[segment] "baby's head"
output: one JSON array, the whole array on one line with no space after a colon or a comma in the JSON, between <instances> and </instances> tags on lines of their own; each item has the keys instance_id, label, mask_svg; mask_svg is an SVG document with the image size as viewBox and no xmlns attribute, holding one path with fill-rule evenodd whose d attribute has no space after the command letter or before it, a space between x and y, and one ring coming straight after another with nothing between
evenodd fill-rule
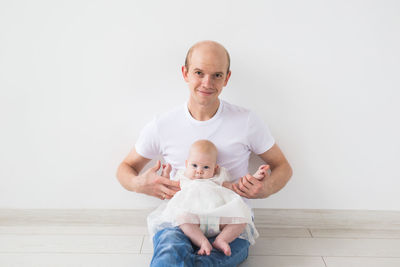
<instances>
[{"instance_id":1,"label":"baby's head","mask_svg":"<svg viewBox=\"0 0 400 267\"><path fill-rule=\"evenodd\" d=\"M211 142L207 140L199 140L192 144L190 148L188 159L186 161L186 169L184 175L191 179L205 179L212 178L215 174L219 168L216 162L217 160L217 149L215 145Z\"/></svg>"}]
</instances>

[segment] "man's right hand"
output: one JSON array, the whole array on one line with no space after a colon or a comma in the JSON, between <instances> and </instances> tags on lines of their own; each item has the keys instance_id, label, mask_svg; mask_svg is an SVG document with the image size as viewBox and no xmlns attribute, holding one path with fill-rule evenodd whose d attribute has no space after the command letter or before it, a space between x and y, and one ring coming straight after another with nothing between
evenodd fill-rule
<instances>
[{"instance_id":1,"label":"man's right hand","mask_svg":"<svg viewBox=\"0 0 400 267\"><path fill-rule=\"evenodd\" d=\"M173 181L169 179L169 173L171 169L169 164L166 165L166 171L162 172L165 177L159 175L157 173L161 166L159 159L156 164L151 168L144 172L142 175L138 176L140 180L138 190L137 192L142 193L149 195L154 196L160 199L171 199L174 195L174 194L180 190L180 185L178 181Z\"/></svg>"}]
</instances>

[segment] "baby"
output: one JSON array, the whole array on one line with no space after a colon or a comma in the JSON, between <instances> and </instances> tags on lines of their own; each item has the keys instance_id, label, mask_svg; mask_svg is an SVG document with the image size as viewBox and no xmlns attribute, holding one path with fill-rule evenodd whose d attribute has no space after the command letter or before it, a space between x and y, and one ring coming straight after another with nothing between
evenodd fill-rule
<instances>
[{"instance_id":1,"label":"baby","mask_svg":"<svg viewBox=\"0 0 400 267\"><path fill-rule=\"evenodd\" d=\"M183 173L178 171L176 176L180 181L181 185L181 189L169 202L163 212L165 218L173 216L175 219L175 224L189 237L193 244L199 247L198 255L210 255L213 246L228 256L232 255L229 243L236 239L247 228L250 242L253 243L258 234L252 221L250 209L244 202L238 194L222 186L223 182L229 182L229 176L224 168L220 168L217 164L217 148L213 143L207 140L200 140L191 145L188 158L185 163L186 167ZM258 179L263 179L268 169L268 165L262 165L253 176ZM162 176L169 176L170 166L169 163L163 171ZM211 245L207 237L214 236L218 234L213 243Z\"/></svg>"}]
</instances>

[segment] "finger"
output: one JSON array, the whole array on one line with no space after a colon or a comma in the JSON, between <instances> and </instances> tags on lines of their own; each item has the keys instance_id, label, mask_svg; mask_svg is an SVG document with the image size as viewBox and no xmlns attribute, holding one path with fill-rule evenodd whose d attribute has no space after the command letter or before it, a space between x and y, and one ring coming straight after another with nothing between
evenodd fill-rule
<instances>
[{"instance_id":1,"label":"finger","mask_svg":"<svg viewBox=\"0 0 400 267\"><path fill-rule=\"evenodd\" d=\"M242 178L240 180L239 179L238 188L243 192L247 194L249 190L249 189L244 183L244 178Z\"/></svg>"},{"instance_id":2,"label":"finger","mask_svg":"<svg viewBox=\"0 0 400 267\"><path fill-rule=\"evenodd\" d=\"M166 186L166 187L176 193L177 192L181 190L179 187L170 186Z\"/></svg>"},{"instance_id":3,"label":"finger","mask_svg":"<svg viewBox=\"0 0 400 267\"><path fill-rule=\"evenodd\" d=\"M163 185L165 185L171 187L175 187L180 189L180 185L179 181L170 180L169 178L162 177L161 181Z\"/></svg>"},{"instance_id":4,"label":"finger","mask_svg":"<svg viewBox=\"0 0 400 267\"><path fill-rule=\"evenodd\" d=\"M258 188L261 187L257 184L261 183L258 179L250 175L244 177L244 181L243 182L246 187L249 189L245 191L246 195L246 197L250 198L254 198L254 197L258 191Z\"/></svg>"},{"instance_id":5,"label":"finger","mask_svg":"<svg viewBox=\"0 0 400 267\"><path fill-rule=\"evenodd\" d=\"M252 185L253 184L249 183L246 176L242 177L239 181L239 188L246 193L248 192Z\"/></svg>"},{"instance_id":6,"label":"finger","mask_svg":"<svg viewBox=\"0 0 400 267\"><path fill-rule=\"evenodd\" d=\"M262 179L260 180L250 175L249 175L247 176L246 177L246 181L248 182L244 184L249 188L252 187L254 188L256 186L260 186L260 184L263 184L264 179ZM251 183L251 187L250 185Z\"/></svg>"},{"instance_id":7,"label":"finger","mask_svg":"<svg viewBox=\"0 0 400 267\"><path fill-rule=\"evenodd\" d=\"M230 182L226 182L226 181L222 183L222 186L228 189L232 190L232 185L234 184Z\"/></svg>"},{"instance_id":8,"label":"finger","mask_svg":"<svg viewBox=\"0 0 400 267\"><path fill-rule=\"evenodd\" d=\"M162 193L170 196L176 195L175 194L177 191L171 189L166 186L162 186L161 189Z\"/></svg>"},{"instance_id":9,"label":"finger","mask_svg":"<svg viewBox=\"0 0 400 267\"><path fill-rule=\"evenodd\" d=\"M170 199L175 195L170 195L166 194L165 197L165 199Z\"/></svg>"},{"instance_id":10,"label":"finger","mask_svg":"<svg viewBox=\"0 0 400 267\"><path fill-rule=\"evenodd\" d=\"M160 168L161 164L160 160L158 160L155 165L151 168L153 170L151 171L157 172Z\"/></svg>"},{"instance_id":11,"label":"finger","mask_svg":"<svg viewBox=\"0 0 400 267\"><path fill-rule=\"evenodd\" d=\"M164 186L176 192L181 190L180 186L180 182L178 181L171 180L162 176L158 176L155 181L158 184L162 186Z\"/></svg>"},{"instance_id":12,"label":"finger","mask_svg":"<svg viewBox=\"0 0 400 267\"><path fill-rule=\"evenodd\" d=\"M248 198L247 197L246 193L245 193L242 191L240 189L238 185L239 184L233 184L232 187L235 192L239 195L243 197L244 197Z\"/></svg>"},{"instance_id":13,"label":"finger","mask_svg":"<svg viewBox=\"0 0 400 267\"><path fill-rule=\"evenodd\" d=\"M241 195L244 193L238 188L238 184L233 184L232 186L232 190L238 194Z\"/></svg>"},{"instance_id":14,"label":"finger","mask_svg":"<svg viewBox=\"0 0 400 267\"><path fill-rule=\"evenodd\" d=\"M248 181L252 183L252 185L248 193L248 194L251 198L255 198L263 189L265 181L263 178L263 180L259 180L254 177L245 177L249 180Z\"/></svg>"},{"instance_id":15,"label":"finger","mask_svg":"<svg viewBox=\"0 0 400 267\"><path fill-rule=\"evenodd\" d=\"M161 192L156 194L156 197L162 200L164 200L165 199L167 195L161 191Z\"/></svg>"},{"instance_id":16,"label":"finger","mask_svg":"<svg viewBox=\"0 0 400 267\"><path fill-rule=\"evenodd\" d=\"M181 190L180 187L172 186L167 186L168 188L174 191L176 191L176 192Z\"/></svg>"},{"instance_id":17,"label":"finger","mask_svg":"<svg viewBox=\"0 0 400 267\"><path fill-rule=\"evenodd\" d=\"M255 180L258 181L256 178L249 174L247 174L247 175L243 177L243 182L246 187L249 188L253 185Z\"/></svg>"}]
</instances>

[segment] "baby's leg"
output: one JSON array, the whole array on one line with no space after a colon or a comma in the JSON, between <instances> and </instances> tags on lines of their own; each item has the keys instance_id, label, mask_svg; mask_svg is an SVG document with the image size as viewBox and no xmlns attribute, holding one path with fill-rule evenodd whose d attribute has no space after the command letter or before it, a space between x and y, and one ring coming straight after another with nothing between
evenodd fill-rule
<instances>
[{"instance_id":1,"label":"baby's leg","mask_svg":"<svg viewBox=\"0 0 400 267\"><path fill-rule=\"evenodd\" d=\"M216 238L212 245L214 247L224 252L225 255L230 256L231 254L231 250L229 244L230 243L238 237L243 231L246 226L246 222L242 224L228 224L223 227L221 232Z\"/></svg>"},{"instance_id":2,"label":"baby's leg","mask_svg":"<svg viewBox=\"0 0 400 267\"><path fill-rule=\"evenodd\" d=\"M192 242L193 243L200 248L198 252L199 255L210 255L212 248L211 244L202 232L198 224L192 224L187 223L179 225L181 229L185 234L185 235L189 237Z\"/></svg>"},{"instance_id":3,"label":"baby's leg","mask_svg":"<svg viewBox=\"0 0 400 267\"><path fill-rule=\"evenodd\" d=\"M253 176L254 177L259 180L262 180L264 178L268 171L269 167L269 165L261 165Z\"/></svg>"}]
</instances>

